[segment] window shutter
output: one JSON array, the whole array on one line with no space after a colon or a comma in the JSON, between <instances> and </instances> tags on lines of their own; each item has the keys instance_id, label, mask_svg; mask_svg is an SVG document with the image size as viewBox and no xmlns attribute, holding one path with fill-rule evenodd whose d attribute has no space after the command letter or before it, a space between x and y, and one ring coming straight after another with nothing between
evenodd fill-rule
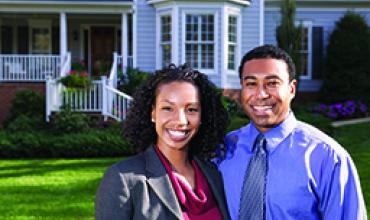
<instances>
[{"instance_id":1,"label":"window shutter","mask_svg":"<svg viewBox=\"0 0 370 220\"><path fill-rule=\"evenodd\" d=\"M320 79L322 75L323 59L323 27L313 27L312 30L312 40L313 38L312 47L312 79Z\"/></svg>"},{"instance_id":2,"label":"window shutter","mask_svg":"<svg viewBox=\"0 0 370 220\"><path fill-rule=\"evenodd\" d=\"M29 52L29 33L28 26L19 26L18 29L18 39L17 37L18 43L18 53L21 54L28 54Z\"/></svg>"}]
</instances>

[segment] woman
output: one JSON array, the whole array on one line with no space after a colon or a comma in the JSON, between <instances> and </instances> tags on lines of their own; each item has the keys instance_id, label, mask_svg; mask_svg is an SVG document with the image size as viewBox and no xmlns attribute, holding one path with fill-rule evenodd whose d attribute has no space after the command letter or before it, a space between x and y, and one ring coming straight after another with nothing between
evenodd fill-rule
<instances>
[{"instance_id":1,"label":"woman","mask_svg":"<svg viewBox=\"0 0 370 220\"><path fill-rule=\"evenodd\" d=\"M229 219L227 208L224 195L222 179L216 167L210 162L205 162L204 158L209 158L215 147L223 141L228 120L227 113L221 104L220 97L214 86L205 75L185 66L176 67L170 64L170 67L154 74L134 93L134 100L124 124L124 135L135 149L144 152L120 162L114 165L107 170L99 187L96 197L96 219L136 219L140 220L149 219L158 219L162 220L173 219L189 219L193 220L202 219Z\"/></svg>"}]
</instances>

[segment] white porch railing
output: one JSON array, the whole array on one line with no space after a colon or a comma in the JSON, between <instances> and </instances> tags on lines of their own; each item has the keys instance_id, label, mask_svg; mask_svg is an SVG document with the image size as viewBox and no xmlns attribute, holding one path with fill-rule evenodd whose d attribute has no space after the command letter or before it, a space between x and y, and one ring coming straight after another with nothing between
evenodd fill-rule
<instances>
[{"instance_id":1,"label":"white porch railing","mask_svg":"<svg viewBox=\"0 0 370 220\"><path fill-rule=\"evenodd\" d=\"M70 107L72 111L87 112L101 112L105 119L110 117L120 121L125 120L130 103L132 98L116 89L119 58L118 54L114 54L114 58L109 78L104 76L99 80L93 81L93 85L86 89L69 89L65 87L55 79L56 80L51 79L46 81L46 94L47 98L46 109L46 118L48 121L52 112L59 111L61 106L65 105ZM67 54L61 73L63 76L69 73L71 60L70 59L70 53Z\"/></svg>"},{"instance_id":2,"label":"white porch railing","mask_svg":"<svg viewBox=\"0 0 370 220\"><path fill-rule=\"evenodd\" d=\"M0 57L0 81L44 81L48 78L56 79L60 76L60 55L27 55L11 54L7 55L1 54Z\"/></svg>"}]
</instances>

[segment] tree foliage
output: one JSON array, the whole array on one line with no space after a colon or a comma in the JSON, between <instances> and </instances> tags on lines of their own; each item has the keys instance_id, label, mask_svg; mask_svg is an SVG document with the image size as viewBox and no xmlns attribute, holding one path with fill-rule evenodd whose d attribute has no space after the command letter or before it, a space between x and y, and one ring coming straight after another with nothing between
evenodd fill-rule
<instances>
[{"instance_id":1,"label":"tree foliage","mask_svg":"<svg viewBox=\"0 0 370 220\"><path fill-rule=\"evenodd\" d=\"M292 58L296 66L297 74L297 80L299 77L301 66L299 50L301 49L302 25L295 26L296 3L295 0L282 0L281 5L281 21L280 25L276 29L276 38L278 46L286 51Z\"/></svg>"},{"instance_id":2,"label":"tree foliage","mask_svg":"<svg viewBox=\"0 0 370 220\"><path fill-rule=\"evenodd\" d=\"M338 102L349 100L362 100L369 104L370 104L370 96L369 98L370 86L369 80L370 74L370 64L369 60L370 54L370 33L369 28L365 20L361 15L351 12L347 12L336 24L335 28L331 34L329 39L329 43L327 48L326 73L323 80L323 85L320 92L322 101L329 103Z\"/></svg>"}]
</instances>

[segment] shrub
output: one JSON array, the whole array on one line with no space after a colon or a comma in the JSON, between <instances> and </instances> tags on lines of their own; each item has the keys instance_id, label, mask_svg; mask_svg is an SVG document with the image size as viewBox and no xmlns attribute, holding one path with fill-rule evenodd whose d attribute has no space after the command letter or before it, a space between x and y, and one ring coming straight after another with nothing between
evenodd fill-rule
<instances>
[{"instance_id":1,"label":"shrub","mask_svg":"<svg viewBox=\"0 0 370 220\"><path fill-rule=\"evenodd\" d=\"M364 97L365 104L370 104L370 96L366 95L370 89L370 85L368 79L370 75L370 64L368 60L370 56L370 33L369 28L364 18L360 15L348 11L336 24L335 28L330 37L327 49L327 56L326 73L323 79L323 83L320 94L321 96L321 100L325 103L343 102L347 100L356 100Z\"/></svg>"},{"instance_id":2,"label":"shrub","mask_svg":"<svg viewBox=\"0 0 370 220\"><path fill-rule=\"evenodd\" d=\"M35 116L31 117L26 115L20 115L13 120L8 123L6 129L7 131L12 132L18 132L22 131L27 132L32 132L36 130L42 129L44 127L45 123L42 117L40 116Z\"/></svg>"},{"instance_id":3,"label":"shrub","mask_svg":"<svg viewBox=\"0 0 370 220\"><path fill-rule=\"evenodd\" d=\"M51 123L54 130L55 131L59 133L68 133L85 131L89 129L89 117L84 114L71 111L71 109L67 107L63 107L61 111L57 112L52 118Z\"/></svg>"},{"instance_id":4,"label":"shrub","mask_svg":"<svg viewBox=\"0 0 370 220\"><path fill-rule=\"evenodd\" d=\"M13 120L17 117L21 115L30 116L30 117L37 116L43 116L45 113L45 100L44 96L38 93L28 89L24 89L17 92L14 99L13 99L10 110L10 116L8 120L9 121Z\"/></svg>"},{"instance_id":5,"label":"shrub","mask_svg":"<svg viewBox=\"0 0 370 220\"><path fill-rule=\"evenodd\" d=\"M132 95L137 87L150 76L150 73L144 72L137 69L128 68L126 72L126 74L124 74L121 72L119 73L120 81L119 90L120 90L127 94Z\"/></svg>"},{"instance_id":6,"label":"shrub","mask_svg":"<svg viewBox=\"0 0 370 220\"><path fill-rule=\"evenodd\" d=\"M75 158L124 156L132 154L127 142L120 133L120 129L114 129L90 130L87 132L57 134L48 132L20 132L12 133L0 132L0 158L7 158Z\"/></svg>"}]
</instances>

